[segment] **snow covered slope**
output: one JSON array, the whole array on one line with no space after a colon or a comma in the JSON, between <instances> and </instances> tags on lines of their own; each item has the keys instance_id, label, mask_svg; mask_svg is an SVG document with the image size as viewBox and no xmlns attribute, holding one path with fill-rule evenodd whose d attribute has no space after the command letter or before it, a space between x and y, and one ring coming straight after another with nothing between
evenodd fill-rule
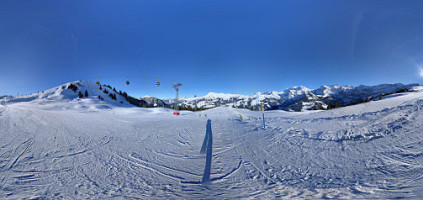
<instances>
[{"instance_id":1,"label":"snow covered slope","mask_svg":"<svg viewBox=\"0 0 423 200\"><path fill-rule=\"evenodd\" d=\"M364 100L369 97L376 97L397 92L411 89L419 84L402 85L404 84L380 84L382 85L370 86L361 85L356 87L350 86L335 85L329 86L322 86L316 89L311 89L301 86L292 87L281 92L276 92L256 93L250 96L244 95L217 93L210 93L203 97L187 98L181 98L180 103L185 106L211 108L224 105L239 108L247 108L253 110L257 110L261 109L261 105L260 100L264 98L264 102L266 110L273 110L277 109L291 111L319 110L323 110L327 108L329 102L334 103L336 102L344 106L354 104ZM165 101L169 104L174 103L174 99L169 99Z\"/></svg>"},{"instance_id":2,"label":"snow covered slope","mask_svg":"<svg viewBox=\"0 0 423 200\"><path fill-rule=\"evenodd\" d=\"M13 99L0 106L0 199L245 199L354 199L423 198L423 133L423 92L421 87L416 88L417 92L408 92L386 96L383 100L330 110L304 112L266 111L266 129L262 128L261 112L224 107L198 112L183 111L180 116L172 116L172 110L164 108L141 108L109 100L102 101L97 98L75 98L75 93L59 87L31 97ZM94 96L98 89L81 86Z\"/></svg>"},{"instance_id":3,"label":"snow covered slope","mask_svg":"<svg viewBox=\"0 0 423 200\"><path fill-rule=\"evenodd\" d=\"M1 99L2 104L8 104L12 103L34 101L34 103L44 104L53 103L59 103L66 108L70 109L74 108L67 105L77 106L75 108L86 106L100 108L109 108L112 106L131 107L135 105L141 107L145 104L148 104L143 100L141 100L130 97L124 93L117 90L108 85L97 85L91 81L74 81L37 93L26 96L20 96L16 97L10 96L6 96ZM67 104L70 102L74 102L76 104ZM84 96L79 97L79 92ZM127 101L132 99L132 103Z\"/></svg>"}]
</instances>

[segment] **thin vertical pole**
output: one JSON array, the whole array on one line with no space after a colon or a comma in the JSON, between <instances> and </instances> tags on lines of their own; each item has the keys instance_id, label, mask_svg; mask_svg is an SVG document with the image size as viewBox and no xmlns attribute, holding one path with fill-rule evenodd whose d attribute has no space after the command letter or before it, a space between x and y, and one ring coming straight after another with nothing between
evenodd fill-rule
<instances>
[{"instance_id":1,"label":"thin vertical pole","mask_svg":"<svg viewBox=\"0 0 423 200\"><path fill-rule=\"evenodd\" d=\"M263 123L263 128L265 128L265 124L264 111L264 104L263 100L261 101L262 105L262 109Z\"/></svg>"}]
</instances>

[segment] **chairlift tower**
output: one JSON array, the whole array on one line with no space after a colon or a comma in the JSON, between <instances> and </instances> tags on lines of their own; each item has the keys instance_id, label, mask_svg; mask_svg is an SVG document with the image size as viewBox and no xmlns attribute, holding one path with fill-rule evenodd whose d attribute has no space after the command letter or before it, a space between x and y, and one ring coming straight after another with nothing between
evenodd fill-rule
<instances>
[{"instance_id":1,"label":"chairlift tower","mask_svg":"<svg viewBox=\"0 0 423 200\"><path fill-rule=\"evenodd\" d=\"M173 89L174 87L176 91L175 104L175 109L176 111L172 114L175 115L179 115L180 113L179 114L178 104L178 100L179 86L182 86L182 84L178 82L179 83L174 83L173 85Z\"/></svg>"}]
</instances>

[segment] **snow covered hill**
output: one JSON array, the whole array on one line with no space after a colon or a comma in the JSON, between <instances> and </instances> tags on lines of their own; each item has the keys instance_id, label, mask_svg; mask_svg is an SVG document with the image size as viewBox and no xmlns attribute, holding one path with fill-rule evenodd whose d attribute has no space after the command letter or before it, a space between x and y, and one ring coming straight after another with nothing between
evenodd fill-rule
<instances>
[{"instance_id":1,"label":"snow covered hill","mask_svg":"<svg viewBox=\"0 0 423 200\"><path fill-rule=\"evenodd\" d=\"M179 103L183 106L210 108L224 105L239 108L247 108L253 110L257 110L261 109L260 99L264 99L265 110L274 110L276 109L290 111L321 110L327 109L329 102L343 106L359 103L366 100L367 98L378 97L397 92L410 90L419 84L411 84L407 85L399 84L380 84L382 85L370 86L361 85L356 87L352 86L333 85L329 86L324 85L316 89L311 89L301 86L292 87L281 92L276 92L256 93L250 96L244 95L217 93L210 93L203 97L187 98L181 98ZM169 104L173 104L175 99L169 99L164 102Z\"/></svg>"},{"instance_id":2,"label":"snow covered hill","mask_svg":"<svg viewBox=\"0 0 423 200\"><path fill-rule=\"evenodd\" d=\"M65 104L65 108L67 103L72 102L74 106L93 106L99 108L108 108L111 106L116 106L127 107L136 106L141 107L148 104L146 101L128 96L125 92L119 91L120 92L108 85L98 85L91 81L74 81L37 93L26 96L19 96L15 97L11 96L4 96L0 101L3 104L8 104L12 103L33 101L45 104L51 102Z\"/></svg>"},{"instance_id":3,"label":"snow covered hill","mask_svg":"<svg viewBox=\"0 0 423 200\"><path fill-rule=\"evenodd\" d=\"M180 116L172 116L172 110L165 108L145 108L133 106L117 95L117 102L93 84L82 82L73 82L79 91L75 93L66 84L31 96L7 99L5 104L0 104L0 199L329 199L395 199L402 198L423 199L423 133L423 87L414 87L414 92L406 92L388 95L381 100L335 109L304 112L265 111L266 129L262 123L261 112L227 107L221 107L199 112L182 111ZM86 89L89 97L77 98L78 92L85 93ZM98 94L105 100L98 100Z\"/></svg>"},{"instance_id":4,"label":"snow covered hill","mask_svg":"<svg viewBox=\"0 0 423 200\"><path fill-rule=\"evenodd\" d=\"M261 100L264 99L264 106L266 110L304 111L311 110L325 110L332 105L347 106L364 102L371 100L378 100L389 94L398 92L411 91L419 84L411 84L407 85L399 84L382 84L375 86L367 86L361 85L356 87L336 85L328 86L322 86L316 89L311 89L301 86L292 87L281 92L276 92L256 93L250 96L244 95L217 93L211 92L204 97L186 98L180 98L180 107L199 108L212 108L222 106L227 106L237 108L246 108L252 110L261 110ZM0 98L0 103L30 101L60 101L64 102L71 101L78 101L82 102L89 101L97 102L101 104L127 106L134 105L140 107L161 107L170 108L174 103L174 99L170 99L164 100L149 96L134 98L107 85L97 85L93 82L89 81L76 81L71 83L67 83L57 87L35 94L20 97L4 96ZM85 91L88 93L88 98L85 98ZM79 98L79 91L84 97Z\"/></svg>"}]
</instances>

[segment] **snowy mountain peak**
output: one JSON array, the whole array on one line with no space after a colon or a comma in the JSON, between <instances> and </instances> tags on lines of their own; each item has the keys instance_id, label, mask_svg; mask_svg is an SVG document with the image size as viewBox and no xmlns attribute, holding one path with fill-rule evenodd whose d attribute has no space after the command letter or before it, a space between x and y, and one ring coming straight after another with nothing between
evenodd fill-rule
<instances>
[{"instance_id":1,"label":"snowy mountain peak","mask_svg":"<svg viewBox=\"0 0 423 200\"><path fill-rule=\"evenodd\" d=\"M283 91L280 95L282 98L287 100L290 99L298 98L299 97L312 90L303 86L295 86L290 88L289 88Z\"/></svg>"},{"instance_id":2,"label":"snowy mountain peak","mask_svg":"<svg viewBox=\"0 0 423 200\"><path fill-rule=\"evenodd\" d=\"M34 101L41 104L45 104L51 102L61 102L67 104L72 102L77 104L81 106L91 107L92 106L97 107L101 107L110 108L110 106L123 106L125 107L134 105L137 106L142 106L147 103L143 100L139 100L129 96L125 92L119 91L109 85L98 85L91 81L73 81L61 85L41 92L32 94L27 96L12 97L4 98L2 101L5 103L14 103Z\"/></svg>"},{"instance_id":3,"label":"snowy mountain peak","mask_svg":"<svg viewBox=\"0 0 423 200\"><path fill-rule=\"evenodd\" d=\"M342 106L363 102L370 98L381 97L387 94L391 94L396 92L407 91L419 84L402 85L404 84L384 84L373 86L361 86L337 85L323 85L316 89L312 89L302 86L295 86L280 92L275 91L262 93L258 92L251 95L228 94L209 92L205 97L187 98L180 99L180 105L184 106L210 108L221 106L228 106L256 110L261 109L261 100L264 100L264 104L266 110L278 109L294 111L317 110L322 110L327 108L329 103L335 104L336 103ZM167 103L172 104L174 100L167 100Z\"/></svg>"},{"instance_id":4,"label":"snowy mountain peak","mask_svg":"<svg viewBox=\"0 0 423 200\"><path fill-rule=\"evenodd\" d=\"M126 99L120 95L118 91L110 86L102 85L97 85L91 81L73 81L75 82L70 82L62 85L42 92L34 95L37 96L38 94L38 99L65 100L72 100L84 98L88 98L100 99L108 103L115 104L122 104L127 103Z\"/></svg>"},{"instance_id":5,"label":"snowy mountain peak","mask_svg":"<svg viewBox=\"0 0 423 200\"><path fill-rule=\"evenodd\" d=\"M335 84L337 85L324 85L314 90L313 89L313 93L317 95L321 95L325 97L327 97L333 94L338 93L342 91L350 90L355 88L349 85L341 85Z\"/></svg>"},{"instance_id":6,"label":"snowy mountain peak","mask_svg":"<svg viewBox=\"0 0 423 200\"><path fill-rule=\"evenodd\" d=\"M285 93L302 93L312 90L308 88L303 86L294 86L292 87L291 87L283 91Z\"/></svg>"},{"instance_id":7,"label":"snowy mountain peak","mask_svg":"<svg viewBox=\"0 0 423 200\"><path fill-rule=\"evenodd\" d=\"M230 94L220 93L210 92L205 96L204 97L204 98L211 99L219 99L230 100L228 99L239 97L244 95L234 94Z\"/></svg>"}]
</instances>

